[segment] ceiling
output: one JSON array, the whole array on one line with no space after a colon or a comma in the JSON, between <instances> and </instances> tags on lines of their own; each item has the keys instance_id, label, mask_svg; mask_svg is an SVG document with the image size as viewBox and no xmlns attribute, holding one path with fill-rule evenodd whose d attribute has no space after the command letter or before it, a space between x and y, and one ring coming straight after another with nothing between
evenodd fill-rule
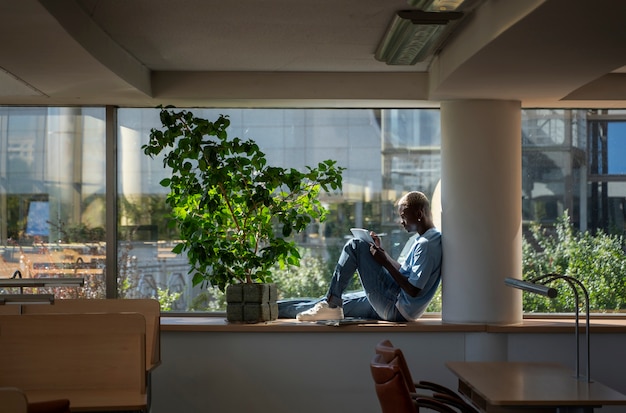
<instances>
[{"instance_id":1,"label":"ceiling","mask_svg":"<svg viewBox=\"0 0 626 413\"><path fill-rule=\"evenodd\" d=\"M377 61L373 55L396 11L412 8L405 0L0 0L0 105L89 105L152 106L161 105L217 107L369 107L409 107L436 106L444 99L519 99L525 107L626 107L626 1L615 0L466 0L463 19L450 28L441 45L426 61L411 66L393 66Z\"/></svg>"}]
</instances>

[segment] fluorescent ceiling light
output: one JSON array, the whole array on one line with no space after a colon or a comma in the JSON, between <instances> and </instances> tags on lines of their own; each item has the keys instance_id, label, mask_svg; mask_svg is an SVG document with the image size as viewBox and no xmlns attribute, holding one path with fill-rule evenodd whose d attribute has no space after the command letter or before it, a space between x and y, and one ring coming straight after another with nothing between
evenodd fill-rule
<instances>
[{"instance_id":1,"label":"fluorescent ceiling light","mask_svg":"<svg viewBox=\"0 0 626 413\"><path fill-rule=\"evenodd\" d=\"M390 65L412 65L425 59L439 43L440 37L449 21L459 19L463 14L459 12L428 12L420 10L403 10L397 12L379 46L375 53L375 58Z\"/></svg>"},{"instance_id":2,"label":"fluorescent ceiling light","mask_svg":"<svg viewBox=\"0 0 626 413\"><path fill-rule=\"evenodd\" d=\"M453 11L457 9L465 0L407 0L407 2L410 6L426 11L434 11L438 12L449 11Z\"/></svg>"}]
</instances>

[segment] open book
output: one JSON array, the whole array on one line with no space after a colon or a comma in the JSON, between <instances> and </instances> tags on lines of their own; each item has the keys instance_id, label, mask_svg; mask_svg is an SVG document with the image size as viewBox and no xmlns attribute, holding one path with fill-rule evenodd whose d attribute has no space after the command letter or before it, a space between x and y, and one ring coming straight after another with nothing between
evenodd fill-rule
<instances>
[{"instance_id":1,"label":"open book","mask_svg":"<svg viewBox=\"0 0 626 413\"><path fill-rule=\"evenodd\" d=\"M355 238L357 238L369 243L373 243L374 241L370 234L370 231L366 229L360 228L351 228L350 230Z\"/></svg>"}]
</instances>

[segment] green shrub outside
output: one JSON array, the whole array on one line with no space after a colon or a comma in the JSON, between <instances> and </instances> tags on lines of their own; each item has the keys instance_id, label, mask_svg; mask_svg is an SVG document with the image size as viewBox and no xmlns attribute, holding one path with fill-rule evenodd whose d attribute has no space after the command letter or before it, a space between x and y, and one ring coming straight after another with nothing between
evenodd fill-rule
<instances>
[{"instance_id":1,"label":"green shrub outside","mask_svg":"<svg viewBox=\"0 0 626 413\"><path fill-rule=\"evenodd\" d=\"M541 275L552 273L570 276L580 281L589 290L590 312L609 312L626 310L626 255L624 251L624 236L607 234L599 229L594 233L577 231L570 222L568 211L558 218L553 229L543 227L537 223L531 224L529 228L530 233L523 241L523 279L529 281ZM575 297L570 287L563 281L555 281L549 284L560 292L556 299L549 299L535 294L523 293L523 308L525 312L573 312L575 308Z\"/></svg>"}]
</instances>

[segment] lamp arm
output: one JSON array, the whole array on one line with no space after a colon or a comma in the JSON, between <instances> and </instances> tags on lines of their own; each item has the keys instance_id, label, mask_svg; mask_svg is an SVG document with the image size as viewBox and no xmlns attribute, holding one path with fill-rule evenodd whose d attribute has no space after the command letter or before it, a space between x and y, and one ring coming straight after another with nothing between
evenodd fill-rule
<instances>
[{"instance_id":1,"label":"lamp arm","mask_svg":"<svg viewBox=\"0 0 626 413\"><path fill-rule=\"evenodd\" d=\"M506 285L529 292L545 296L551 298L555 298L558 294L557 290L553 288L544 285L512 278L506 278L504 281Z\"/></svg>"},{"instance_id":2,"label":"lamp arm","mask_svg":"<svg viewBox=\"0 0 626 413\"><path fill-rule=\"evenodd\" d=\"M572 280L566 276L564 276L557 274L546 274L535 278L530 281L534 283L539 282L546 284L558 279L562 279L564 281L569 285L573 292L575 297L575 337L576 359L575 367L576 373L576 377L579 378L580 376L580 341L579 339L580 335L579 331L580 305L580 300L578 290Z\"/></svg>"},{"instance_id":3,"label":"lamp arm","mask_svg":"<svg viewBox=\"0 0 626 413\"><path fill-rule=\"evenodd\" d=\"M583 293L585 300L586 330L586 345L587 349L586 370L587 381L591 383L590 366L590 317L589 313L590 309L589 295L587 289L581 281L573 277L554 273L550 273L534 278L531 282L535 283L539 282L548 283L558 279L564 280L572 289L575 296L576 308L576 319L575 332L577 356L576 363L576 376L580 378L579 367L579 360L580 356L579 345L579 307L580 305L578 287Z\"/></svg>"}]
</instances>

